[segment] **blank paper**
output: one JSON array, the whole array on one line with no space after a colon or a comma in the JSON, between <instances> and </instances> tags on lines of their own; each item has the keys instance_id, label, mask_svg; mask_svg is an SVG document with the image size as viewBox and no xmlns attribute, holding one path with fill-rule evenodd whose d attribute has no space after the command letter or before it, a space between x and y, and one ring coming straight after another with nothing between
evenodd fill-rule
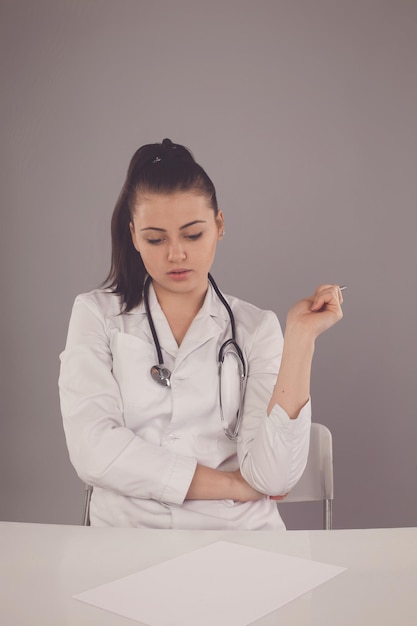
<instances>
[{"instance_id":1,"label":"blank paper","mask_svg":"<svg viewBox=\"0 0 417 626\"><path fill-rule=\"evenodd\" d=\"M215 625L245 626L280 607L343 572L345 568L227 542L220 541L164 562L115 581L76 595L74 598L151 626L211 626Z\"/></svg>"}]
</instances>

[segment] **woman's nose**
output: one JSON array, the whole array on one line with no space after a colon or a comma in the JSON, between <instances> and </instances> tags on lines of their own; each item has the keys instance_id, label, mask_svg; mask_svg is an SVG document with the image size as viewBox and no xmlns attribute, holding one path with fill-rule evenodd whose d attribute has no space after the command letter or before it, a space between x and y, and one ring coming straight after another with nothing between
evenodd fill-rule
<instances>
[{"instance_id":1,"label":"woman's nose","mask_svg":"<svg viewBox=\"0 0 417 626\"><path fill-rule=\"evenodd\" d=\"M177 263L186 259L186 253L183 247L179 244L172 244L169 249L168 254L168 258L169 262L176 263Z\"/></svg>"}]
</instances>

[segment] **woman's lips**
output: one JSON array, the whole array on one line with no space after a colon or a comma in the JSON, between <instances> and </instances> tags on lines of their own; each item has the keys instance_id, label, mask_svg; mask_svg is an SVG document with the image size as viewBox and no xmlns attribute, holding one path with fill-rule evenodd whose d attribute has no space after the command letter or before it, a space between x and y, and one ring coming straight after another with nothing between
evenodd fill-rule
<instances>
[{"instance_id":1,"label":"woman's lips","mask_svg":"<svg viewBox=\"0 0 417 626\"><path fill-rule=\"evenodd\" d=\"M176 280L181 280L186 279L190 272L190 270L181 268L182 269L172 270L167 274L171 277Z\"/></svg>"}]
</instances>

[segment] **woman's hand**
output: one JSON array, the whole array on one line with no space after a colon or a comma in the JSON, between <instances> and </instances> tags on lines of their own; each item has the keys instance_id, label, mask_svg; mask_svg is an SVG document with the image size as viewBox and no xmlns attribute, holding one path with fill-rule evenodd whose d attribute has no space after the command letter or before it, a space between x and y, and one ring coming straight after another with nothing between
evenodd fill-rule
<instances>
[{"instance_id":1,"label":"woman's hand","mask_svg":"<svg viewBox=\"0 0 417 626\"><path fill-rule=\"evenodd\" d=\"M244 479L241 474L240 470L236 470L236 471L232 473L236 482L237 487L239 491L238 496L234 498L234 500L244 502L258 500L267 496L253 489ZM287 493L283 495L269 496L268 497L270 500L281 501L289 494Z\"/></svg>"},{"instance_id":2,"label":"woman's hand","mask_svg":"<svg viewBox=\"0 0 417 626\"><path fill-rule=\"evenodd\" d=\"M241 502L245 502L258 500L265 497L265 495L257 491L250 486L245 480L242 476L239 469L231 473L232 479L234 484L233 491L234 495L232 497L233 500Z\"/></svg>"},{"instance_id":3,"label":"woman's hand","mask_svg":"<svg viewBox=\"0 0 417 626\"><path fill-rule=\"evenodd\" d=\"M276 403L284 409L291 419L296 419L301 409L308 401L310 394L310 385L311 367L316 337L332 326L343 317L341 306L343 299L339 285L321 285L316 290L314 295L295 304L288 313L284 339L284 345L280 369L275 387L268 408L268 415Z\"/></svg>"},{"instance_id":4,"label":"woman's hand","mask_svg":"<svg viewBox=\"0 0 417 626\"><path fill-rule=\"evenodd\" d=\"M313 296L304 299L295 304L288 312L286 328L286 333L305 331L313 340L343 318L343 313L341 307L343 300L342 293L338 285L325 284L319 286L316 290Z\"/></svg>"},{"instance_id":5,"label":"woman's hand","mask_svg":"<svg viewBox=\"0 0 417 626\"><path fill-rule=\"evenodd\" d=\"M289 492L283 495L277 496L269 496L269 499L272 500L277 501L281 501L285 499Z\"/></svg>"}]
</instances>

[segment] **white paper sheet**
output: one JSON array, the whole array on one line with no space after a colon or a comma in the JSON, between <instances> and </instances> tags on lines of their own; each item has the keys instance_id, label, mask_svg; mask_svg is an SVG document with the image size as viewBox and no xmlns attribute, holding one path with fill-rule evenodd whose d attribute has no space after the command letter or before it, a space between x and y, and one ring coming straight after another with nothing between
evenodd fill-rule
<instances>
[{"instance_id":1,"label":"white paper sheet","mask_svg":"<svg viewBox=\"0 0 417 626\"><path fill-rule=\"evenodd\" d=\"M342 572L345 568L289 556L232 543L220 541L112 582L73 596L77 599L112 612L152 626L246 626Z\"/></svg>"}]
</instances>

